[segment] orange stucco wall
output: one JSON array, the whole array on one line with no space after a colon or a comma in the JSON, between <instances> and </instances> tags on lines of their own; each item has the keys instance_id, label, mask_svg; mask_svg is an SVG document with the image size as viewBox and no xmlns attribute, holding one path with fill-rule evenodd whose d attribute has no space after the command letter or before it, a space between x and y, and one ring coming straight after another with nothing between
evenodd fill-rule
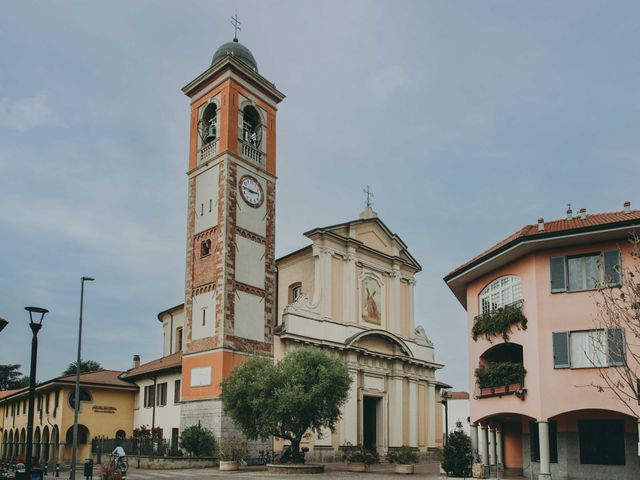
<instances>
[{"instance_id":1,"label":"orange stucco wall","mask_svg":"<svg viewBox=\"0 0 640 480\"><path fill-rule=\"evenodd\" d=\"M475 390L474 371L482 354L501 340L493 339L493 343L483 339L474 341L470 333L475 317L479 312L479 295L485 286L495 279L504 275L520 275L524 313L528 320L528 329L524 331L514 329L509 341L523 346L524 365L527 371L525 385L528 391L524 402L513 395L475 399L471 398L470 407L472 422L480 421L502 413L512 413L524 415L532 419L543 420L570 411L589 409L596 409L627 413L621 402L610 393L600 393L594 388L588 387L578 388L599 381L598 370L594 368L572 369L553 369L552 333L557 331L587 330L596 328L594 317L597 310L593 291L561 293L551 294L549 260L552 256L584 254L620 248L623 268L631 263L630 244L622 238L619 242L610 242L534 252L525 256L470 283L467 290L468 319L469 383L471 393Z\"/></svg>"},{"instance_id":2,"label":"orange stucco wall","mask_svg":"<svg viewBox=\"0 0 640 480\"><path fill-rule=\"evenodd\" d=\"M227 376L239 365L245 362L250 357L246 354L226 351L217 351L183 358L182 365L182 377L183 379L181 387L183 401L195 400L209 398L216 398L221 394L220 385L221 381ZM211 366L212 372L211 385L191 387L191 370L194 368L206 367Z\"/></svg>"}]
</instances>

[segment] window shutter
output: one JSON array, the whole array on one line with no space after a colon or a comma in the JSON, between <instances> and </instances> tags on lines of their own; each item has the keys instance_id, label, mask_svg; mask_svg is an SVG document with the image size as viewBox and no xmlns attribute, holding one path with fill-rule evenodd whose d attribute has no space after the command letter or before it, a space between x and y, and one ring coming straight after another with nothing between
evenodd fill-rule
<instances>
[{"instance_id":1,"label":"window shutter","mask_svg":"<svg viewBox=\"0 0 640 480\"><path fill-rule=\"evenodd\" d=\"M607 329L608 357L608 364L611 366L625 365L625 342L624 329L619 327Z\"/></svg>"},{"instance_id":2,"label":"window shutter","mask_svg":"<svg viewBox=\"0 0 640 480\"><path fill-rule=\"evenodd\" d=\"M566 291L565 257L551 257L550 262L551 291L553 293L558 292L562 292Z\"/></svg>"},{"instance_id":3,"label":"window shutter","mask_svg":"<svg viewBox=\"0 0 640 480\"><path fill-rule=\"evenodd\" d=\"M603 252L604 268L604 281L606 286L617 286L621 285L621 273L620 250L612 250Z\"/></svg>"},{"instance_id":4,"label":"window shutter","mask_svg":"<svg viewBox=\"0 0 640 480\"><path fill-rule=\"evenodd\" d=\"M553 332L553 346L554 368L570 368L569 349L569 332Z\"/></svg>"}]
</instances>

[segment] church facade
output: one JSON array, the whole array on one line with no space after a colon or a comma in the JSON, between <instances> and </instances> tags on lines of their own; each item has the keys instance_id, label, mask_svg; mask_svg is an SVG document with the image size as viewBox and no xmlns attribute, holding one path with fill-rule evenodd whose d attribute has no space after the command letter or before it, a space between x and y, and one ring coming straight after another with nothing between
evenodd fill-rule
<instances>
[{"instance_id":1,"label":"church facade","mask_svg":"<svg viewBox=\"0 0 640 480\"><path fill-rule=\"evenodd\" d=\"M391 232L369 205L357 220L310 231L305 234L312 244L277 260L278 288L277 306L278 322L274 330L274 355L276 362L293 349L306 345L318 346L344 362L353 381L338 427L334 433L327 431L307 434L302 446L308 447L315 458L329 456L346 443L359 444L382 453L391 448L406 445L424 452L442 444L440 392L445 385L435 379L436 370L444 366L434 361L434 348L421 326L415 326L413 301L415 278L421 267L398 236Z\"/></svg>"}]
</instances>

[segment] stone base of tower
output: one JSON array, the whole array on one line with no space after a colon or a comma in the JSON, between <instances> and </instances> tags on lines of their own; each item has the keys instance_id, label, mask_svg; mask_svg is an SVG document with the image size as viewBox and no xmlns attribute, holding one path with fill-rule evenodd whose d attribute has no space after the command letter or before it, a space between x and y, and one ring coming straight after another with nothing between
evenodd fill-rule
<instances>
[{"instance_id":1,"label":"stone base of tower","mask_svg":"<svg viewBox=\"0 0 640 480\"><path fill-rule=\"evenodd\" d=\"M186 428L199 423L204 427L212 431L214 435L217 446L223 440L232 436L243 436L233 421L224 411L222 400L218 399L211 399L207 400L191 401L181 404L180 432ZM259 457L259 451L271 450L272 446L271 438L265 441L259 440L248 440L248 457Z\"/></svg>"}]
</instances>

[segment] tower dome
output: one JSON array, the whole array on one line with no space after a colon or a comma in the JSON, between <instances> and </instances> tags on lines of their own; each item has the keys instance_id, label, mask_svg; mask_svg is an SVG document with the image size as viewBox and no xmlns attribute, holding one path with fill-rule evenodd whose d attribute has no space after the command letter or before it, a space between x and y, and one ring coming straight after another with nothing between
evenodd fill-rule
<instances>
[{"instance_id":1,"label":"tower dome","mask_svg":"<svg viewBox=\"0 0 640 480\"><path fill-rule=\"evenodd\" d=\"M222 58L227 55L231 55L244 63L256 72L258 72L257 64L253 55L249 49L240 43L238 41L235 37L232 42L228 42L220 46L213 55L212 61L212 65L218 62Z\"/></svg>"}]
</instances>

